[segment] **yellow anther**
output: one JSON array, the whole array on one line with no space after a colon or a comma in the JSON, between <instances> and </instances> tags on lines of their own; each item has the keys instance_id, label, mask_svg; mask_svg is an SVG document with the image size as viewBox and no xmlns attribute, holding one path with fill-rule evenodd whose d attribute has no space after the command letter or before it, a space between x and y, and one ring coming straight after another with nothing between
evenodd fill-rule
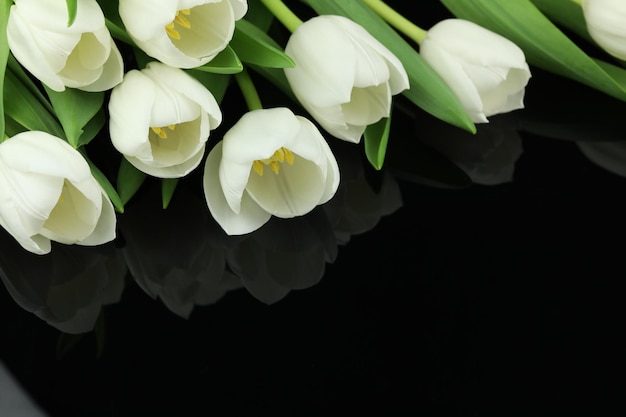
<instances>
[{"instance_id":1,"label":"yellow anther","mask_svg":"<svg viewBox=\"0 0 626 417\"><path fill-rule=\"evenodd\" d=\"M253 161L253 167L254 171L262 177L265 165L269 166L272 171L276 174L279 174L280 170L280 164L285 161L291 166L294 162L294 154L289 150L283 147L282 147L274 152L271 157L266 159L258 160Z\"/></svg>"},{"instance_id":2,"label":"yellow anther","mask_svg":"<svg viewBox=\"0 0 626 417\"><path fill-rule=\"evenodd\" d=\"M256 160L253 163L253 168L256 173L260 176L264 175L263 174L264 169L262 161Z\"/></svg>"},{"instance_id":3,"label":"yellow anther","mask_svg":"<svg viewBox=\"0 0 626 417\"><path fill-rule=\"evenodd\" d=\"M174 17L174 22L188 29L191 28L191 24L187 18L186 18L178 12L177 11L175 18Z\"/></svg>"},{"instance_id":4,"label":"yellow anther","mask_svg":"<svg viewBox=\"0 0 626 417\"><path fill-rule=\"evenodd\" d=\"M175 25L177 24L186 29L191 29L191 22L184 16L188 16L192 13L190 9L182 9L177 11L174 20L165 26L165 30L169 37L175 40L180 40L181 36Z\"/></svg>"},{"instance_id":5,"label":"yellow anther","mask_svg":"<svg viewBox=\"0 0 626 417\"><path fill-rule=\"evenodd\" d=\"M165 130L163 128L159 127L151 127L151 130L156 134L162 139L166 139L167 138L167 134Z\"/></svg>"},{"instance_id":6,"label":"yellow anther","mask_svg":"<svg viewBox=\"0 0 626 417\"><path fill-rule=\"evenodd\" d=\"M177 40L181 39L180 34L174 27L174 22L172 22L165 26L165 29L169 37L173 39Z\"/></svg>"},{"instance_id":7,"label":"yellow anther","mask_svg":"<svg viewBox=\"0 0 626 417\"><path fill-rule=\"evenodd\" d=\"M294 161L294 154L289 150L285 148L280 148L283 150L285 159L289 165L293 165Z\"/></svg>"},{"instance_id":8,"label":"yellow anther","mask_svg":"<svg viewBox=\"0 0 626 417\"><path fill-rule=\"evenodd\" d=\"M169 127L168 128L171 130L175 130L176 125L175 124L171 124L167 126Z\"/></svg>"}]
</instances>

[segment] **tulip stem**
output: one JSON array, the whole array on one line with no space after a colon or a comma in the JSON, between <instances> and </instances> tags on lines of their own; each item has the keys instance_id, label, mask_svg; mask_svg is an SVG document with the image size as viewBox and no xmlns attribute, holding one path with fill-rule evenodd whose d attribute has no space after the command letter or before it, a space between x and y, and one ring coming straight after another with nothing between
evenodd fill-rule
<instances>
[{"instance_id":1,"label":"tulip stem","mask_svg":"<svg viewBox=\"0 0 626 417\"><path fill-rule=\"evenodd\" d=\"M388 23L400 32L419 44L427 37L427 31L419 27L407 19L402 15L381 0L362 0L365 4Z\"/></svg>"},{"instance_id":2,"label":"tulip stem","mask_svg":"<svg viewBox=\"0 0 626 417\"><path fill-rule=\"evenodd\" d=\"M258 110L263 108L260 98L256 89L249 74L245 68L239 73L235 74L235 79L243 95L246 102L247 106L250 111L254 110Z\"/></svg>"},{"instance_id":3,"label":"tulip stem","mask_svg":"<svg viewBox=\"0 0 626 417\"><path fill-rule=\"evenodd\" d=\"M295 15L283 2L282 0L260 0L270 12L291 32L293 33L298 26L302 24L302 20Z\"/></svg>"}]
</instances>

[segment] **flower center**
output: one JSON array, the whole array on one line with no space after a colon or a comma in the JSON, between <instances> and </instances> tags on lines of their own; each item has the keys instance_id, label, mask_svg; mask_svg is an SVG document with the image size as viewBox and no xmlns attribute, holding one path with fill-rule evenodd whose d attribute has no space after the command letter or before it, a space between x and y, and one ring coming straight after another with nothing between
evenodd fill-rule
<instances>
[{"instance_id":1,"label":"flower center","mask_svg":"<svg viewBox=\"0 0 626 417\"><path fill-rule=\"evenodd\" d=\"M276 174L278 174L280 170L280 164L286 161L291 166L294 162L294 154L286 148L282 147L277 150L274 153L271 157L266 159L258 160L253 161L253 168L256 173L260 176L262 176L264 171L264 166L269 166L272 171Z\"/></svg>"},{"instance_id":2,"label":"flower center","mask_svg":"<svg viewBox=\"0 0 626 417\"><path fill-rule=\"evenodd\" d=\"M164 127L151 127L151 130L161 139L167 139L167 132ZM176 124L172 124L166 127L170 130L175 130Z\"/></svg>"},{"instance_id":3,"label":"flower center","mask_svg":"<svg viewBox=\"0 0 626 417\"><path fill-rule=\"evenodd\" d=\"M181 36L178 30L177 25L186 29L191 29L191 24L185 16L191 15L190 9L182 9L177 11L173 21L166 25L165 29L169 37L176 40L180 40Z\"/></svg>"}]
</instances>

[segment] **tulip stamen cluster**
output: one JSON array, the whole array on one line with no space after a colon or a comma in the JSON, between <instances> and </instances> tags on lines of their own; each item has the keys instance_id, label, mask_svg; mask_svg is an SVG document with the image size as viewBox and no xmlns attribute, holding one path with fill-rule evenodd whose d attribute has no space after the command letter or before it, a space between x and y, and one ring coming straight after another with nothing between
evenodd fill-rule
<instances>
[{"instance_id":1,"label":"tulip stamen cluster","mask_svg":"<svg viewBox=\"0 0 626 417\"><path fill-rule=\"evenodd\" d=\"M161 139L167 139L167 131L162 127L151 127L152 132L154 132ZM173 131L174 130L176 125L172 124L167 127L168 129Z\"/></svg>"},{"instance_id":2,"label":"tulip stamen cluster","mask_svg":"<svg viewBox=\"0 0 626 417\"><path fill-rule=\"evenodd\" d=\"M289 149L282 147L277 150L274 153L270 158L259 160L254 160L252 167L255 172L260 176L263 176L264 170L264 165L269 166L272 171L276 174L279 174L280 170L280 164L286 161L289 165L293 165L295 157L293 153Z\"/></svg>"},{"instance_id":3,"label":"tulip stamen cluster","mask_svg":"<svg viewBox=\"0 0 626 417\"><path fill-rule=\"evenodd\" d=\"M177 11L173 21L166 25L165 29L169 37L175 40L180 40L181 36L177 29L175 25L177 24L181 26L186 29L191 29L191 22L183 15L190 15L191 13L190 9L182 9Z\"/></svg>"}]
</instances>

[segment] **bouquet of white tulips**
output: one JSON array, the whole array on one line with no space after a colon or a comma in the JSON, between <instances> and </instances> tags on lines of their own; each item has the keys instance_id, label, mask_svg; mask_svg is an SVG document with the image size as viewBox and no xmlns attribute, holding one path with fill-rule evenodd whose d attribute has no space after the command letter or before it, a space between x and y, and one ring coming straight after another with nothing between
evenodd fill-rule
<instances>
[{"instance_id":1,"label":"bouquet of white tulips","mask_svg":"<svg viewBox=\"0 0 626 417\"><path fill-rule=\"evenodd\" d=\"M147 178L155 178L162 183L162 207L167 208L180 181L199 171L206 210L227 235L245 235L262 228L273 216L286 219L302 216L333 199L340 185L342 168L333 151L335 143L348 142L378 171L393 163L402 171L429 177L408 151L391 163L387 150L388 143L411 146L416 137L393 137L394 111L418 111L460 133L478 136L485 128L498 126L500 114L523 112L526 89L532 86L531 69L537 68L572 80L620 101L626 101L626 2L615 0L440 0L451 15L428 28L419 27L420 1L412 20L381 0L12 0L0 0L0 91L5 99L0 104L0 225L27 251L42 255L54 250L53 244L95 246L116 240L119 216L136 197ZM476 184L493 184L511 179L511 172L494 181L474 161L482 158L480 140L457 143L429 139L421 144L436 151ZM616 157L610 149L581 146L595 162L614 168ZM240 95L247 106L239 114L225 113L222 103L232 95ZM508 153L511 166L522 149L517 142ZM271 89L271 108L262 104ZM532 131L536 123L521 127Z\"/></svg>"}]
</instances>

